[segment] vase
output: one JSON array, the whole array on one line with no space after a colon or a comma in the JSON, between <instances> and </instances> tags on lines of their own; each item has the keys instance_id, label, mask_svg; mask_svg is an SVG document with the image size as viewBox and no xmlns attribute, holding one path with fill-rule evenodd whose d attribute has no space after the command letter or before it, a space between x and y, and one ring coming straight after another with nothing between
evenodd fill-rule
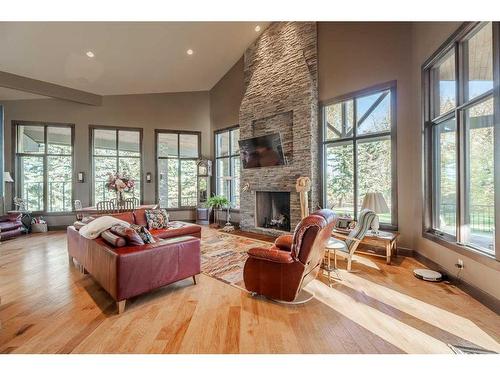
<instances>
[{"instance_id":1,"label":"vase","mask_svg":"<svg viewBox=\"0 0 500 375\"><path fill-rule=\"evenodd\" d=\"M124 192L122 191L117 191L117 202L118 206L123 206L125 201Z\"/></svg>"}]
</instances>

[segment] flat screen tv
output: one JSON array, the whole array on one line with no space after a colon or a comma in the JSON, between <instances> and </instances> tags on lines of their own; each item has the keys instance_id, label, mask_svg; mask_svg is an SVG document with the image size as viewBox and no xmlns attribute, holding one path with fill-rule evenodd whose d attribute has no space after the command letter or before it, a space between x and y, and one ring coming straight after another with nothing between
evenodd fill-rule
<instances>
[{"instance_id":1,"label":"flat screen tv","mask_svg":"<svg viewBox=\"0 0 500 375\"><path fill-rule=\"evenodd\" d=\"M256 137L239 141L240 153L243 168L253 168L277 166L286 164L286 160L284 156L280 134L278 133L274 133L268 135Z\"/></svg>"}]
</instances>

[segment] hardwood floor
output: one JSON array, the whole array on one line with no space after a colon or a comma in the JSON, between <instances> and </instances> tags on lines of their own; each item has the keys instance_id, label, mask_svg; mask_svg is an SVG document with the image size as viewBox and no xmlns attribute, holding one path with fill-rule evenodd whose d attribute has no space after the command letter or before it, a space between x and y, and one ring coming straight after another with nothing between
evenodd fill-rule
<instances>
[{"instance_id":1,"label":"hardwood floor","mask_svg":"<svg viewBox=\"0 0 500 375\"><path fill-rule=\"evenodd\" d=\"M316 299L303 306L280 305L260 297L254 298L236 288L201 274L196 286L188 279L146 295L131 299L124 314L117 316L112 299L87 275L82 275L75 267L68 267L65 232L50 232L7 241L0 245L0 317L2 324L0 331L0 352L5 353L405 353L450 353L447 343L482 347L500 352L500 317L454 286L443 283L433 284L417 280L410 272L420 264L411 258L398 258L388 267L382 258L362 257L353 266L359 273L341 272L342 280L330 288L319 279L308 285L308 290L315 293Z\"/></svg>"}]
</instances>

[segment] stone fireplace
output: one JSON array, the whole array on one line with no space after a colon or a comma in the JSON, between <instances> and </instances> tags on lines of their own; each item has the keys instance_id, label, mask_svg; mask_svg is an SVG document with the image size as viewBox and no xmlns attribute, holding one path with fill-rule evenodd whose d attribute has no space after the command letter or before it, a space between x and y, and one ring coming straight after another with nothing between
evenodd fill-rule
<instances>
[{"instance_id":1,"label":"stone fireplace","mask_svg":"<svg viewBox=\"0 0 500 375\"><path fill-rule=\"evenodd\" d=\"M290 192L260 191L256 191L255 221L255 225L257 228L261 228L273 230L290 231Z\"/></svg>"},{"instance_id":2,"label":"stone fireplace","mask_svg":"<svg viewBox=\"0 0 500 375\"><path fill-rule=\"evenodd\" d=\"M244 230L267 234L276 235L293 230L301 218L299 196L295 189L296 179L303 176L311 178L310 206L313 210L319 202L320 183L319 178L319 139L317 85L317 37L316 22L277 22L270 25L254 43L246 51L244 57L244 70L245 90L239 113L240 139L246 139L273 133L280 133L287 165L241 170L241 186L245 188L241 192L240 215L240 226ZM288 225L284 226L269 224L273 220L288 212Z\"/></svg>"}]
</instances>

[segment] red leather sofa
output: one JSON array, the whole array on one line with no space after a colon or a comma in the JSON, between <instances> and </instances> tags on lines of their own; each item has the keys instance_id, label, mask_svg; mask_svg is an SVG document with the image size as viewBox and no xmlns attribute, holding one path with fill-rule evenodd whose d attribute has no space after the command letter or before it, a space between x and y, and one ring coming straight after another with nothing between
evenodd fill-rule
<instances>
[{"instance_id":1,"label":"red leather sofa","mask_svg":"<svg viewBox=\"0 0 500 375\"><path fill-rule=\"evenodd\" d=\"M174 222L170 224L176 228L150 230L157 242L138 246L113 247L101 238L91 240L84 237L72 226L67 228L68 253L71 265L74 259L78 262L83 272L88 272L111 296L117 302L118 314L124 311L126 300L130 298L192 276L196 285L196 277L200 272L200 249L201 227L194 224ZM134 224L144 225L146 221L144 210L110 215Z\"/></svg>"},{"instance_id":2,"label":"red leather sofa","mask_svg":"<svg viewBox=\"0 0 500 375\"><path fill-rule=\"evenodd\" d=\"M9 214L0 216L0 241L10 239L21 235L22 231L23 225L21 221L21 215L17 213L15 214Z\"/></svg>"}]
</instances>

